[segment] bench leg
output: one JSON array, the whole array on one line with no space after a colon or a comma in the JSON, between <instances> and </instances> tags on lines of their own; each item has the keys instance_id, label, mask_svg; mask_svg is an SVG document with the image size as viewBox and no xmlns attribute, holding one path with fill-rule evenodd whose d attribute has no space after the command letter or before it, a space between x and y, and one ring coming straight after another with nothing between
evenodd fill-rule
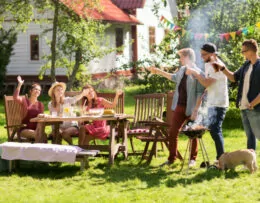
<instances>
[{"instance_id":1,"label":"bench leg","mask_svg":"<svg viewBox=\"0 0 260 203\"><path fill-rule=\"evenodd\" d=\"M13 165L12 160L9 160L8 163L8 170L10 174L12 171L12 163Z\"/></svg>"},{"instance_id":2,"label":"bench leg","mask_svg":"<svg viewBox=\"0 0 260 203\"><path fill-rule=\"evenodd\" d=\"M88 156L83 156L83 157L80 162L81 164L80 170L83 171L85 171L83 170L89 168L89 165Z\"/></svg>"}]
</instances>

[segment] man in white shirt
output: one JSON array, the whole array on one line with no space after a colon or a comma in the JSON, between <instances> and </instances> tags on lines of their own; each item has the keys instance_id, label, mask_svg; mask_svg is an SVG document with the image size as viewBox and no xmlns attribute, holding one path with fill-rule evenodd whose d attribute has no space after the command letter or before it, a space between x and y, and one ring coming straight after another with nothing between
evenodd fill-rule
<instances>
[{"instance_id":1,"label":"man in white shirt","mask_svg":"<svg viewBox=\"0 0 260 203\"><path fill-rule=\"evenodd\" d=\"M215 143L216 150L217 154L216 159L218 160L220 156L224 153L224 141L222 131L222 124L224 120L227 108L229 106L228 87L228 81L226 76L221 71L214 67L214 62L218 62L216 63L225 65L217 56L217 49L215 45L211 43L205 43L201 48L201 56L205 63L205 75L200 74L193 70L189 69L189 73L193 75L206 89L207 93L207 99L206 104L208 108L208 115L209 123L208 128L209 126L210 133Z\"/></svg>"}]
</instances>

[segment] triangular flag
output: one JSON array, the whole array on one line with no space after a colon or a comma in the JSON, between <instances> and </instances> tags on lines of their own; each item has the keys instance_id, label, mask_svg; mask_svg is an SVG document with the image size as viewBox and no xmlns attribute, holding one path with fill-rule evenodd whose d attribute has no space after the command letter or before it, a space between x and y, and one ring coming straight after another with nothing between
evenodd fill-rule
<instances>
[{"instance_id":1,"label":"triangular flag","mask_svg":"<svg viewBox=\"0 0 260 203\"><path fill-rule=\"evenodd\" d=\"M207 41L208 37L209 37L209 34L207 33L205 33L204 36L205 41Z\"/></svg>"},{"instance_id":2,"label":"triangular flag","mask_svg":"<svg viewBox=\"0 0 260 203\"><path fill-rule=\"evenodd\" d=\"M186 34L186 30L183 29L182 32L182 37Z\"/></svg>"},{"instance_id":3,"label":"triangular flag","mask_svg":"<svg viewBox=\"0 0 260 203\"><path fill-rule=\"evenodd\" d=\"M165 16L161 16L160 21L163 21L164 17Z\"/></svg>"},{"instance_id":4,"label":"triangular flag","mask_svg":"<svg viewBox=\"0 0 260 203\"><path fill-rule=\"evenodd\" d=\"M171 24L170 21L167 21L166 25L167 23L167 27Z\"/></svg>"},{"instance_id":5,"label":"triangular flag","mask_svg":"<svg viewBox=\"0 0 260 203\"><path fill-rule=\"evenodd\" d=\"M235 40L236 34L236 32L231 32L229 33L233 40Z\"/></svg>"},{"instance_id":6,"label":"triangular flag","mask_svg":"<svg viewBox=\"0 0 260 203\"><path fill-rule=\"evenodd\" d=\"M224 36L227 42L228 41L229 41L230 36L229 33L225 33Z\"/></svg>"},{"instance_id":7,"label":"triangular flag","mask_svg":"<svg viewBox=\"0 0 260 203\"><path fill-rule=\"evenodd\" d=\"M172 23L171 23L170 27L171 31L173 29L175 25Z\"/></svg>"},{"instance_id":8,"label":"triangular flag","mask_svg":"<svg viewBox=\"0 0 260 203\"><path fill-rule=\"evenodd\" d=\"M248 29L249 34L250 33L254 33L255 27L253 26L249 26Z\"/></svg>"},{"instance_id":9,"label":"triangular flag","mask_svg":"<svg viewBox=\"0 0 260 203\"><path fill-rule=\"evenodd\" d=\"M219 34L221 41L223 41L224 37L225 34Z\"/></svg>"},{"instance_id":10,"label":"triangular flag","mask_svg":"<svg viewBox=\"0 0 260 203\"><path fill-rule=\"evenodd\" d=\"M195 33L194 35L194 39L199 39L199 33Z\"/></svg>"},{"instance_id":11,"label":"triangular flag","mask_svg":"<svg viewBox=\"0 0 260 203\"><path fill-rule=\"evenodd\" d=\"M193 40L194 38L194 33L190 32L190 39Z\"/></svg>"},{"instance_id":12,"label":"triangular flag","mask_svg":"<svg viewBox=\"0 0 260 203\"><path fill-rule=\"evenodd\" d=\"M181 27L177 26L175 26L174 29L174 31L181 30Z\"/></svg>"},{"instance_id":13,"label":"triangular flag","mask_svg":"<svg viewBox=\"0 0 260 203\"><path fill-rule=\"evenodd\" d=\"M238 36L242 34L242 32L243 31L240 30L236 31L236 35L238 35Z\"/></svg>"},{"instance_id":14,"label":"triangular flag","mask_svg":"<svg viewBox=\"0 0 260 203\"><path fill-rule=\"evenodd\" d=\"M243 28L242 31L243 34L246 35L248 34L248 29L247 28Z\"/></svg>"}]
</instances>

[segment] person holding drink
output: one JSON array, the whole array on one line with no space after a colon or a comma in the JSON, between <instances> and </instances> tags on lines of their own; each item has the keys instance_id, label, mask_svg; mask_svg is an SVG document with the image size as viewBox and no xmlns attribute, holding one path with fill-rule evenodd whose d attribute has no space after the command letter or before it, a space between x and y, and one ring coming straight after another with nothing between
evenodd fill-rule
<instances>
[{"instance_id":1,"label":"person holding drink","mask_svg":"<svg viewBox=\"0 0 260 203\"><path fill-rule=\"evenodd\" d=\"M235 82L239 82L236 105L239 109L240 107L243 126L246 133L247 139L247 148L256 150L256 138L260 141L260 60L258 44L256 40L252 39L247 39L242 44L241 53L245 58L246 60L242 66L234 72L227 69L225 65L218 63L219 62L214 63L217 67L219 71L226 75L230 81Z\"/></svg>"},{"instance_id":2,"label":"person holding drink","mask_svg":"<svg viewBox=\"0 0 260 203\"><path fill-rule=\"evenodd\" d=\"M90 140L99 139L105 140L109 135L110 133L110 126L108 125L107 124L106 120L95 120L91 123L84 124L80 126L79 141L78 145L89 145ZM101 97L97 97L96 91L94 89L91 85L87 85L83 87L83 90L85 90L85 94L83 98L84 102L83 103L83 111L87 112L91 109L96 108L115 108L117 104L119 96L123 93L122 90L117 90L116 93L114 100L111 102Z\"/></svg>"},{"instance_id":3,"label":"person holding drink","mask_svg":"<svg viewBox=\"0 0 260 203\"><path fill-rule=\"evenodd\" d=\"M215 44L211 43L205 43L201 48L201 56L205 64L205 75L204 75L197 71L191 68L187 68L187 74L192 75L206 88L207 98L206 105L208 109L208 119L209 121L208 126L212 139L214 140L217 154L216 159L216 163L219 158L224 152L224 140L222 132L222 124L224 120L227 109L229 105L228 88L228 83L227 78L222 72L217 69L216 63L220 64L224 67L224 64L218 56L217 48L216 48Z\"/></svg>"},{"instance_id":4,"label":"person holding drink","mask_svg":"<svg viewBox=\"0 0 260 203\"><path fill-rule=\"evenodd\" d=\"M86 90L83 90L80 94L73 97L65 97L66 84L62 82L56 82L54 83L53 83L48 92L48 94L51 98L51 100L48 105L48 107L49 111L52 116L69 116L70 113L72 109L72 105L76 104L76 102L80 100L86 93ZM79 129L78 124L75 120L71 122L63 122L60 126L60 132L61 136L68 144L72 145L72 135L76 135L79 133ZM60 139L59 144L61 141ZM51 133L54 134L54 132Z\"/></svg>"}]
</instances>

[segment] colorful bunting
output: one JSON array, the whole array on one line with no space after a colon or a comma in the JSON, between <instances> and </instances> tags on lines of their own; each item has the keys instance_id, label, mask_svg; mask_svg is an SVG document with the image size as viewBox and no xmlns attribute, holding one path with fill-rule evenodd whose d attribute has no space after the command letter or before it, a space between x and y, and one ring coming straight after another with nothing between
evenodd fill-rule
<instances>
[{"instance_id":1,"label":"colorful bunting","mask_svg":"<svg viewBox=\"0 0 260 203\"><path fill-rule=\"evenodd\" d=\"M187 31L183 29L179 26L171 22L163 16L161 16L160 21L160 22L168 27L172 30L176 32L180 30L181 30L181 35L184 36L185 34L192 40L194 39L199 40L204 39L206 42L208 38L209 38L211 34L207 33L193 33L189 31ZM254 33L255 31L258 32L260 31L260 22L258 22L254 25L242 28L236 31L224 33L217 34L222 42L224 39L228 42L230 39L235 40L236 36L241 36L242 34L246 36L246 35Z\"/></svg>"}]
</instances>

